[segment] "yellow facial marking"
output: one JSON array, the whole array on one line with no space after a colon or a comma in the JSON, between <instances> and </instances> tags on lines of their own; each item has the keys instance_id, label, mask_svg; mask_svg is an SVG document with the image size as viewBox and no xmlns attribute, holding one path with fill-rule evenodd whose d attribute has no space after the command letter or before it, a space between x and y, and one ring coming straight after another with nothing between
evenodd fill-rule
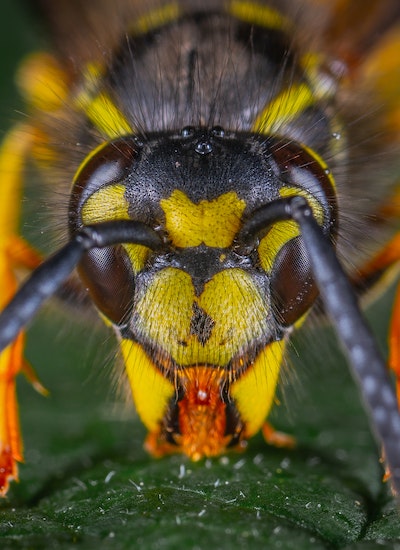
<instances>
[{"instance_id":1,"label":"yellow facial marking","mask_svg":"<svg viewBox=\"0 0 400 550\"><path fill-rule=\"evenodd\" d=\"M160 204L165 214L166 220L166 228L170 238L175 246L184 248L198 246L203 243L207 246L224 248L230 246L240 227L241 216L246 205L234 192L228 192L211 201L201 200L198 204L194 204L182 191L175 190L168 199L161 200Z\"/></svg>"},{"instance_id":2,"label":"yellow facial marking","mask_svg":"<svg viewBox=\"0 0 400 550\"><path fill-rule=\"evenodd\" d=\"M262 269L267 272L271 272L277 256L282 247L289 241L299 235L299 229L297 223L293 221L284 221L275 224L264 238L259 242L258 251L259 257Z\"/></svg>"},{"instance_id":3,"label":"yellow facial marking","mask_svg":"<svg viewBox=\"0 0 400 550\"><path fill-rule=\"evenodd\" d=\"M258 252L262 269L267 272L271 271L277 256L282 247L289 241L295 237L299 236L300 232L297 223L293 221L283 221L277 223L270 229L265 237L261 239L258 248ZM295 187L282 187L280 190L280 197L301 196L307 199L319 224L323 224L324 213L321 205L316 198L306 191Z\"/></svg>"},{"instance_id":4,"label":"yellow facial marking","mask_svg":"<svg viewBox=\"0 0 400 550\"><path fill-rule=\"evenodd\" d=\"M268 307L248 274L241 269L228 269L218 273L204 285L204 291L197 297L190 275L176 268L166 268L158 273L148 286L143 296L138 300L136 308L139 318L139 328L143 336L174 359L181 366L209 364L224 366L242 349L247 347L253 340L262 337L267 329L267 321ZM198 321L197 332L193 324L193 319L196 314L204 317Z\"/></svg>"},{"instance_id":5,"label":"yellow facial marking","mask_svg":"<svg viewBox=\"0 0 400 550\"><path fill-rule=\"evenodd\" d=\"M276 10L265 5L244 0L231 0L228 10L234 17L251 24L255 24L263 26L267 28L278 30L282 30L288 27L289 21Z\"/></svg>"},{"instance_id":6,"label":"yellow facial marking","mask_svg":"<svg viewBox=\"0 0 400 550\"><path fill-rule=\"evenodd\" d=\"M126 371L129 379L136 408L141 420L150 431L155 431L159 427L159 423L165 414L168 403L175 393L175 388L159 371L148 357L139 344L123 339L121 342L121 348L125 363Z\"/></svg>"},{"instance_id":7,"label":"yellow facial marking","mask_svg":"<svg viewBox=\"0 0 400 550\"><path fill-rule=\"evenodd\" d=\"M249 275L241 269L227 269L218 273L205 285L203 293L198 297L198 304L215 322L215 327L207 344L218 353L219 358L225 360L219 364L224 364L243 347L245 347L252 341L263 335L266 327L267 307L257 288ZM229 357L225 356L221 351L220 347L227 348Z\"/></svg>"},{"instance_id":8,"label":"yellow facial marking","mask_svg":"<svg viewBox=\"0 0 400 550\"><path fill-rule=\"evenodd\" d=\"M311 88L306 83L294 83L289 88L284 90L273 99L263 110L255 120L252 130L259 133L264 134L279 133L283 125L298 117L303 111L315 103L315 97Z\"/></svg>"},{"instance_id":9,"label":"yellow facial marking","mask_svg":"<svg viewBox=\"0 0 400 550\"><path fill-rule=\"evenodd\" d=\"M246 437L250 437L260 430L270 410L273 403L284 351L285 347L285 343L281 341L270 344L261 352L252 366L237 380L231 385L231 394L242 419L245 423L245 433Z\"/></svg>"},{"instance_id":10,"label":"yellow facial marking","mask_svg":"<svg viewBox=\"0 0 400 550\"><path fill-rule=\"evenodd\" d=\"M129 204L125 197L126 186L120 184L116 184L101 188L87 199L82 209L82 222L86 225L108 221L123 220L129 220L130 218L128 211ZM146 246L131 244L124 244L123 246L130 260L133 271L137 273L143 268L149 255L149 250Z\"/></svg>"},{"instance_id":11,"label":"yellow facial marking","mask_svg":"<svg viewBox=\"0 0 400 550\"><path fill-rule=\"evenodd\" d=\"M175 268L167 268L158 273L149 285L144 294L137 302L136 308L141 320L138 328L145 336L150 337L157 346L167 352L177 361L180 357L180 348L186 349L182 343L186 342L190 336L190 324L193 313L192 307L195 297L195 293L191 278L187 273Z\"/></svg>"},{"instance_id":12,"label":"yellow facial marking","mask_svg":"<svg viewBox=\"0 0 400 550\"><path fill-rule=\"evenodd\" d=\"M141 245L131 244L124 244L123 246L128 256L134 273L136 274L140 272L145 266L147 260L151 252L149 248L145 246Z\"/></svg>"},{"instance_id":13,"label":"yellow facial marking","mask_svg":"<svg viewBox=\"0 0 400 550\"><path fill-rule=\"evenodd\" d=\"M84 204L82 210L82 220L85 225L96 223L119 220L129 220L130 218L128 211L128 202L125 197L126 186L120 184L116 184L103 187L91 195Z\"/></svg>"},{"instance_id":14,"label":"yellow facial marking","mask_svg":"<svg viewBox=\"0 0 400 550\"><path fill-rule=\"evenodd\" d=\"M164 25L166 25L170 22L176 20L180 14L180 9L178 3L173 2L152 10L148 13L138 18L130 28L130 32L134 35L140 35L145 34Z\"/></svg>"}]
</instances>

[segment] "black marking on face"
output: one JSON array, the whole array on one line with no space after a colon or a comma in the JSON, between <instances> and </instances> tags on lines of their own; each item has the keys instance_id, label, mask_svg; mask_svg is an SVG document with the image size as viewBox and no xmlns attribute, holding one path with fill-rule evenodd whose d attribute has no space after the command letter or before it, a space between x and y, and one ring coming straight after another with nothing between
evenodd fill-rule
<instances>
[{"instance_id":1,"label":"black marking on face","mask_svg":"<svg viewBox=\"0 0 400 550\"><path fill-rule=\"evenodd\" d=\"M197 303L193 303L193 316L191 320L190 331L191 334L196 336L199 341L204 346L211 336L214 325L215 327L215 322Z\"/></svg>"}]
</instances>

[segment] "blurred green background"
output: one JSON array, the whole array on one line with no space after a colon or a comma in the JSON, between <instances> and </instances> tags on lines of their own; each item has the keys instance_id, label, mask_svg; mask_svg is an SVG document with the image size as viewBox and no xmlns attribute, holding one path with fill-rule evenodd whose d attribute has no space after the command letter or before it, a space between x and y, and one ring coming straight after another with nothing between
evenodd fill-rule
<instances>
[{"instance_id":1,"label":"blurred green background","mask_svg":"<svg viewBox=\"0 0 400 550\"><path fill-rule=\"evenodd\" d=\"M148 549L268 548L293 549L352 548L400 548L400 528L397 509L386 485L381 483L382 472L377 449L350 374L330 330L323 327L314 332L304 332L294 340L291 368L280 396L283 405L276 408L271 418L278 428L295 434L299 447L291 452L267 447L260 436L252 440L246 453L227 456L194 464L179 456L154 461L141 449L145 433L131 406L125 405L115 392L111 374L115 351L112 335L78 313L53 304L43 310L29 331L27 356L50 392L48 399L39 395L22 379L18 382L26 463L20 466L21 483L12 485L8 498L0 503L0 549L76 548L132 548L139 546ZM23 106L16 94L12 79L17 63L28 50L45 43L39 26L16 0L2 0L0 24L0 130L2 134L17 119ZM381 344L384 348L393 289L368 312Z\"/></svg>"},{"instance_id":2,"label":"blurred green background","mask_svg":"<svg viewBox=\"0 0 400 550\"><path fill-rule=\"evenodd\" d=\"M2 124L2 132L7 123L15 119L12 115L12 109L16 109L16 91L13 82L13 77L18 61L28 52L34 47L37 47L40 43L38 30L25 8L24 2L9 0L3 0L1 4L0 31L0 61L1 65L0 78L1 103L0 108L0 112Z\"/></svg>"}]
</instances>

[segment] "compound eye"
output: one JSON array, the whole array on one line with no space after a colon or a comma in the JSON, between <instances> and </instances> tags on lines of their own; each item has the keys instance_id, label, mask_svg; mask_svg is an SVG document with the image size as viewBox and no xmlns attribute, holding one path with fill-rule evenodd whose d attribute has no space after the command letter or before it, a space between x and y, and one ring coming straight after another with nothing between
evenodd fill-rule
<instances>
[{"instance_id":1,"label":"compound eye","mask_svg":"<svg viewBox=\"0 0 400 550\"><path fill-rule=\"evenodd\" d=\"M304 247L297 224L290 219L274 223L260 241L258 248L259 259L263 268L270 276L271 299L276 319L282 326L291 326L309 310L318 296L318 290L313 280L308 255ZM279 194L281 198L299 195L306 198L313 211L314 216L327 237L333 240L337 229L336 222L336 197L334 181L323 161L317 154L292 142L285 145L279 144L271 148L273 163L280 182Z\"/></svg>"},{"instance_id":2,"label":"compound eye","mask_svg":"<svg viewBox=\"0 0 400 550\"><path fill-rule=\"evenodd\" d=\"M78 267L78 272L81 278L88 289L92 299L102 314L115 324L120 326L126 323L128 317L132 307L134 288L134 275L127 255L122 246L118 246L101 249L96 249L89 252L81 262Z\"/></svg>"},{"instance_id":3,"label":"compound eye","mask_svg":"<svg viewBox=\"0 0 400 550\"><path fill-rule=\"evenodd\" d=\"M288 242L279 252L276 258L271 274L271 289L272 305L276 320L283 326L291 326L303 316L313 304L318 295L318 290L312 276L311 269L307 255L300 237L296 237Z\"/></svg>"},{"instance_id":4,"label":"compound eye","mask_svg":"<svg viewBox=\"0 0 400 550\"><path fill-rule=\"evenodd\" d=\"M275 317L278 323L283 326L291 326L312 306L318 294L317 288L314 283L307 254L302 242L297 225L292 221L283 221L276 223L260 242L258 249L259 256L262 267L269 275L272 305Z\"/></svg>"},{"instance_id":5,"label":"compound eye","mask_svg":"<svg viewBox=\"0 0 400 550\"><path fill-rule=\"evenodd\" d=\"M76 175L70 201L69 220L71 234L85 225L120 220L129 220L128 203L125 197L126 182L140 153L135 137L127 137L106 144L87 156ZM93 249L85 255L78 267L78 272L98 309L114 324L120 325L125 323L132 306L134 291L134 272L126 249L121 245L100 249Z\"/></svg>"}]
</instances>

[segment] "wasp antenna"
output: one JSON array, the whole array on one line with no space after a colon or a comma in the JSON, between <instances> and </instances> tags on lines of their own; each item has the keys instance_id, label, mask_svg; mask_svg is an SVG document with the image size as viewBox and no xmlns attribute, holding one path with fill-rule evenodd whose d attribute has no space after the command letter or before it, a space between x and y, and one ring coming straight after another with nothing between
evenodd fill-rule
<instances>
[{"instance_id":1,"label":"wasp antenna","mask_svg":"<svg viewBox=\"0 0 400 550\"><path fill-rule=\"evenodd\" d=\"M389 378L385 361L382 356L361 311L354 291L336 256L335 250L322 232L306 200L300 196L290 202L293 219L298 223L309 258L315 280L318 286L325 308L333 323L339 339L347 354L357 381L361 389L365 404L371 416L376 435L382 443L385 457L389 470L393 490L398 496L400 492L400 416L395 393Z\"/></svg>"},{"instance_id":2,"label":"wasp antenna","mask_svg":"<svg viewBox=\"0 0 400 550\"><path fill-rule=\"evenodd\" d=\"M16 337L20 331L33 317L45 300L53 296L62 284L68 277L86 252L94 248L102 248L124 243L131 243L140 244L157 251L162 245L161 239L155 231L144 223L128 221L105 222L84 227L77 232L66 245L39 266L21 287L0 315L0 351L7 347Z\"/></svg>"},{"instance_id":3,"label":"wasp antenna","mask_svg":"<svg viewBox=\"0 0 400 550\"><path fill-rule=\"evenodd\" d=\"M243 225L237 237L235 249L236 252L246 254L254 248L255 242L262 234L266 232L271 225L277 222L287 220L293 218L291 203L302 197L294 196L275 200L264 205L253 212Z\"/></svg>"}]
</instances>

